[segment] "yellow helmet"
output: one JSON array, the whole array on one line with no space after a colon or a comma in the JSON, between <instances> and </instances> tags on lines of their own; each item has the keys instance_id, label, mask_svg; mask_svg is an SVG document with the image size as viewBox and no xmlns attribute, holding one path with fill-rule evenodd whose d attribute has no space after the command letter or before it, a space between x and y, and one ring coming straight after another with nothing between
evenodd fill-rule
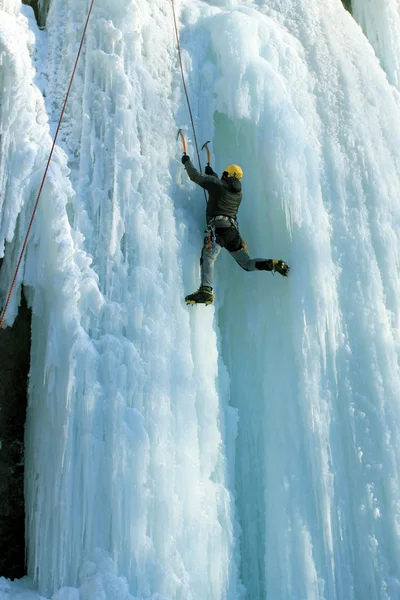
<instances>
[{"instance_id":1,"label":"yellow helmet","mask_svg":"<svg viewBox=\"0 0 400 600\"><path fill-rule=\"evenodd\" d=\"M235 164L230 164L232 165L228 165L225 169L224 172L228 173L228 177L234 177L240 180L243 176L243 172L240 166L239 166Z\"/></svg>"}]
</instances>

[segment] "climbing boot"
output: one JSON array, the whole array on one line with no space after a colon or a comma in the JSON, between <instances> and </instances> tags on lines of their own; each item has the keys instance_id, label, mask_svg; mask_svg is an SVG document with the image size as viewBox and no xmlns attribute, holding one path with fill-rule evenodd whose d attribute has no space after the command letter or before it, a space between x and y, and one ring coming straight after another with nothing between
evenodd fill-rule
<instances>
[{"instance_id":1,"label":"climbing boot","mask_svg":"<svg viewBox=\"0 0 400 600\"><path fill-rule=\"evenodd\" d=\"M277 272L284 276L288 276L289 270L290 272L290 268L283 260L271 259L266 259L268 260L258 261L255 265L257 270L263 270Z\"/></svg>"},{"instance_id":2,"label":"climbing boot","mask_svg":"<svg viewBox=\"0 0 400 600\"><path fill-rule=\"evenodd\" d=\"M201 286L198 291L185 297L186 304L191 305L202 303L202 304L209 305L213 303L214 295L212 292L212 288L207 286Z\"/></svg>"}]
</instances>

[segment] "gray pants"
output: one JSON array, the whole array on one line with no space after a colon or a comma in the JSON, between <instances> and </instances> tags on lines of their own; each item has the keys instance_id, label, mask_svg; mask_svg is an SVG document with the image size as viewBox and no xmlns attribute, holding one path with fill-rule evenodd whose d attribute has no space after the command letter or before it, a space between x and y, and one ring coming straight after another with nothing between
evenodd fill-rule
<instances>
[{"instance_id":1,"label":"gray pants","mask_svg":"<svg viewBox=\"0 0 400 600\"><path fill-rule=\"evenodd\" d=\"M222 246L215 242L213 249L207 249L204 245L202 250L200 262L201 268L201 286L213 287L213 282L214 264L222 248ZM252 271L256 270L256 263L260 261L266 260L262 258L251 259L245 247L243 247L236 251L229 251L230 255L234 258L241 268L247 271ZM217 227L224 227L224 224L218 222ZM229 228L230 224L227 225Z\"/></svg>"}]
</instances>

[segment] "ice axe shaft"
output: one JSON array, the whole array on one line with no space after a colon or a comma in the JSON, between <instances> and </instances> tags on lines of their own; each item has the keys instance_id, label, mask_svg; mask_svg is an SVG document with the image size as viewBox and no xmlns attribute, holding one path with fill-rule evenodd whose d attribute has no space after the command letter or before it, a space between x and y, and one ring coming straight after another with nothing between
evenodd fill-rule
<instances>
[{"instance_id":1,"label":"ice axe shaft","mask_svg":"<svg viewBox=\"0 0 400 600\"><path fill-rule=\"evenodd\" d=\"M208 141L204 143L201 149L202 151L205 148L207 152L207 164L210 165L210 151L208 147L208 144L211 142L209 141Z\"/></svg>"},{"instance_id":2,"label":"ice axe shaft","mask_svg":"<svg viewBox=\"0 0 400 600\"><path fill-rule=\"evenodd\" d=\"M181 128L180 130L179 128L177 136L177 141L179 136L180 136L182 141L183 149L184 154L186 154L186 149L187 149L186 145L186 141Z\"/></svg>"}]
</instances>

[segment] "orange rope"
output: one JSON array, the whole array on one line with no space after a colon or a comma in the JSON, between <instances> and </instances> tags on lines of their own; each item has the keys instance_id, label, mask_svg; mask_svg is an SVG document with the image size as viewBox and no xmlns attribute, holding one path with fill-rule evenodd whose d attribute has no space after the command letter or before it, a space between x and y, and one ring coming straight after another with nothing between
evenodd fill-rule
<instances>
[{"instance_id":1,"label":"orange rope","mask_svg":"<svg viewBox=\"0 0 400 600\"><path fill-rule=\"evenodd\" d=\"M200 155L198 147L195 129L191 108L188 94L184 75L183 68L180 45L178 30L175 12L174 0L171 0L173 13L174 25L177 43L178 54L179 58L181 74L184 90L188 106L191 121L193 132L196 149L200 170L201 172L201 164Z\"/></svg>"},{"instance_id":2,"label":"orange rope","mask_svg":"<svg viewBox=\"0 0 400 600\"><path fill-rule=\"evenodd\" d=\"M191 122L192 126L195 144L199 166L200 173L202 170L201 161L198 146L195 129L193 117L190 103L185 80L182 60L178 30L175 11L174 0L171 0L173 15L174 25L177 43L178 54L179 58L180 68L183 85L188 107ZM205 190L203 188L205 200L207 204L207 198Z\"/></svg>"},{"instance_id":3,"label":"orange rope","mask_svg":"<svg viewBox=\"0 0 400 600\"><path fill-rule=\"evenodd\" d=\"M54 139L49 156L43 177L38 194L34 207L28 228L23 245L12 282L0 319L0 329L3 325L5 316L16 281L18 273L27 244L33 222L37 209L39 201L47 175L49 167L64 114L75 74L82 49L85 36L92 10L95 0L91 0L91 2L86 21L81 40L76 59L71 78L60 117Z\"/></svg>"}]
</instances>

